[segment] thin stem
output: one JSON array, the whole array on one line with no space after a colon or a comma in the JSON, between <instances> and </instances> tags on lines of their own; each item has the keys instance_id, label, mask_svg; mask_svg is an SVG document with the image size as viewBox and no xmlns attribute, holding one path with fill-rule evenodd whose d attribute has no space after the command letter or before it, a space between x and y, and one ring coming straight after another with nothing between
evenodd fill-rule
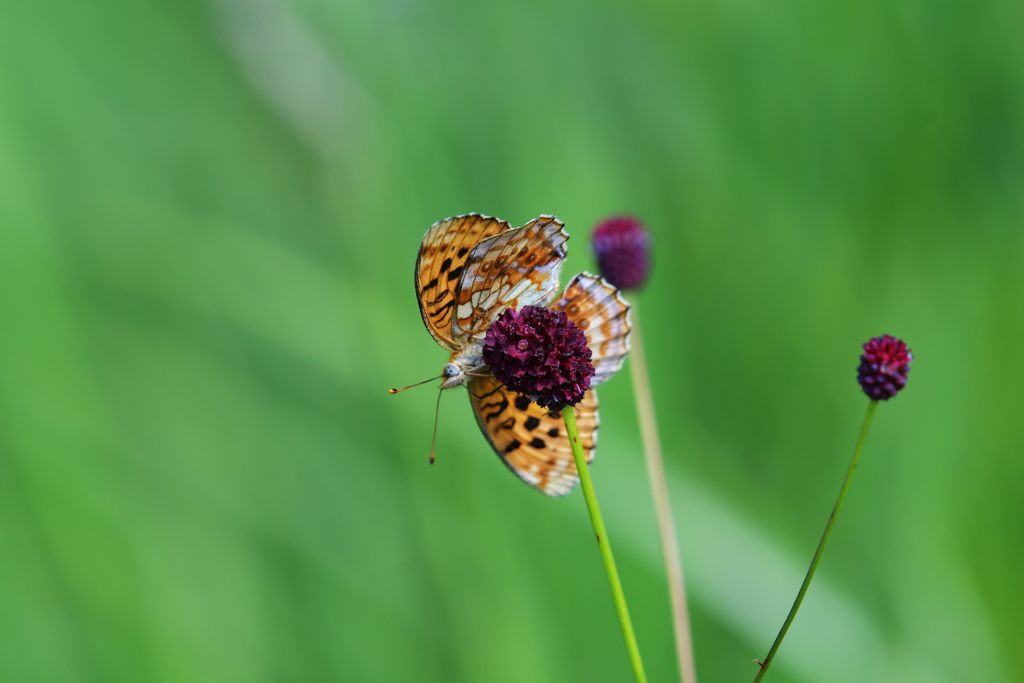
<instances>
[{"instance_id":1,"label":"thin stem","mask_svg":"<svg viewBox=\"0 0 1024 683\"><path fill-rule=\"evenodd\" d=\"M573 406L566 406L562 412L570 441L576 466L593 528L604 565L623 636L635 678L638 683L646 683L646 677L616 565L581 443Z\"/></svg>"},{"instance_id":2,"label":"thin stem","mask_svg":"<svg viewBox=\"0 0 1024 683\"><path fill-rule=\"evenodd\" d=\"M871 401L868 406L855 447L838 495L799 591L784 623L763 662L759 662L760 669L754 679L754 683L762 680L793 621L816 571L829 538L836 519L845 499L853 474L856 469L874 415L878 405L878 401Z\"/></svg>"},{"instance_id":3,"label":"thin stem","mask_svg":"<svg viewBox=\"0 0 1024 683\"><path fill-rule=\"evenodd\" d=\"M637 409L645 458L666 570L673 620L677 658L682 683L697 683L691 632L683 571L670 501L660 441L658 434L652 394L642 340L634 304L634 316L631 337L631 372L637 404Z\"/></svg>"}]
</instances>

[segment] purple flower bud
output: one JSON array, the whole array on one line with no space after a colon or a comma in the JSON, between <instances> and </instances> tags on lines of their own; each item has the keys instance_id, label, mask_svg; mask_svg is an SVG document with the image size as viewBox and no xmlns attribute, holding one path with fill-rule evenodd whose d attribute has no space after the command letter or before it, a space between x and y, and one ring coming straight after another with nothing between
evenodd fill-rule
<instances>
[{"instance_id":1,"label":"purple flower bud","mask_svg":"<svg viewBox=\"0 0 1024 683\"><path fill-rule=\"evenodd\" d=\"M495 377L511 390L542 406L555 410L579 403L588 388L594 372L589 348L583 331L562 312L538 306L525 306L519 311L507 308L489 328L484 338L483 357Z\"/></svg>"},{"instance_id":2,"label":"purple flower bud","mask_svg":"<svg viewBox=\"0 0 1024 683\"><path fill-rule=\"evenodd\" d=\"M890 335L884 335L871 339L863 345L864 350L858 370L858 381L865 394L873 400L889 400L905 387L912 357L911 351L903 341Z\"/></svg>"},{"instance_id":3,"label":"purple flower bud","mask_svg":"<svg viewBox=\"0 0 1024 683\"><path fill-rule=\"evenodd\" d=\"M598 225L592 233L592 244L600 272L607 281L618 288L626 290L639 288L645 283L650 271L650 249L652 241L650 234L637 219L627 216L608 218Z\"/></svg>"}]
</instances>

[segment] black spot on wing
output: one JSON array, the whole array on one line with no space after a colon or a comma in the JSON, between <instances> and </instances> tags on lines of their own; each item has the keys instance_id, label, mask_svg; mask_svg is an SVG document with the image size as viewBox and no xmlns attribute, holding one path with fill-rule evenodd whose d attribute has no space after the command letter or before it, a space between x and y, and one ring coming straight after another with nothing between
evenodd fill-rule
<instances>
[{"instance_id":1,"label":"black spot on wing","mask_svg":"<svg viewBox=\"0 0 1024 683\"><path fill-rule=\"evenodd\" d=\"M486 423L490 421L498 416L505 411L508 406L508 400L501 396L501 400L485 406L481 407L485 409L495 408L493 412L484 415Z\"/></svg>"},{"instance_id":2,"label":"black spot on wing","mask_svg":"<svg viewBox=\"0 0 1024 683\"><path fill-rule=\"evenodd\" d=\"M450 267L452 263L452 259L449 257L444 260L440 268L440 272L443 273L447 271Z\"/></svg>"},{"instance_id":3,"label":"black spot on wing","mask_svg":"<svg viewBox=\"0 0 1024 683\"><path fill-rule=\"evenodd\" d=\"M525 398L526 397L520 395L515 398L515 407L519 410L525 410L529 407L530 403L529 399Z\"/></svg>"},{"instance_id":4,"label":"black spot on wing","mask_svg":"<svg viewBox=\"0 0 1024 683\"><path fill-rule=\"evenodd\" d=\"M425 292L437 286L438 282L438 278L435 277L430 281L423 287L422 292Z\"/></svg>"},{"instance_id":5,"label":"black spot on wing","mask_svg":"<svg viewBox=\"0 0 1024 683\"><path fill-rule=\"evenodd\" d=\"M548 430L548 435L551 437L558 437L560 432L558 427L552 427L552 428Z\"/></svg>"},{"instance_id":6,"label":"black spot on wing","mask_svg":"<svg viewBox=\"0 0 1024 683\"><path fill-rule=\"evenodd\" d=\"M441 314L454 305L454 301L449 301L436 308L428 313L431 317L435 317Z\"/></svg>"},{"instance_id":7,"label":"black spot on wing","mask_svg":"<svg viewBox=\"0 0 1024 683\"><path fill-rule=\"evenodd\" d=\"M494 388L487 392L482 395L474 395L479 399L485 399L490 397L494 394L500 391L504 386L498 383Z\"/></svg>"},{"instance_id":8,"label":"black spot on wing","mask_svg":"<svg viewBox=\"0 0 1024 683\"><path fill-rule=\"evenodd\" d=\"M461 276L463 269L462 265L449 272L447 278L450 281L457 279Z\"/></svg>"},{"instance_id":9,"label":"black spot on wing","mask_svg":"<svg viewBox=\"0 0 1024 683\"><path fill-rule=\"evenodd\" d=\"M430 300L430 305L436 305L443 301L447 297L451 294L450 290L445 289L435 298Z\"/></svg>"},{"instance_id":10,"label":"black spot on wing","mask_svg":"<svg viewBox=\"0 0 1024 683\"><path fill-rule=\"evenodd\" d=\"M534 437L530 442L530 446L536 449L546 448L546 443L542 438Z\"/></svg>"},{"instance_id":11,"label":"black spot on wing","mask_svg":"<svg viewBox=\"0 0 1024 683\"><path fill-rule=\"evenodd\" d=\"M467 252L469 251L469 247L463 247L459 249L457 253L457 257L460 258L464 257Z\"/></svg>"},{"instance_id":12,"label":"black spot on wing","mask_svg":"<svg viewBox=\"0 0 1024 683\"><path fill-rule=\"evenodd\" d=\"M508 454L515 450L521 446L521 442L514 439L508 443L504 449L504 453Z\"/></svg>"},{"instance_id":13,"label":"black spot on wing","mask_svg":"<svg viewBox=\"0 0 1024 683\"><path fill-rule=\"evenodd\" d=\"M535 416L530 416L525 420L524 425L526 429L531 431L537 428L540 423L540 419Z\"/></svg>"}]
</instances>

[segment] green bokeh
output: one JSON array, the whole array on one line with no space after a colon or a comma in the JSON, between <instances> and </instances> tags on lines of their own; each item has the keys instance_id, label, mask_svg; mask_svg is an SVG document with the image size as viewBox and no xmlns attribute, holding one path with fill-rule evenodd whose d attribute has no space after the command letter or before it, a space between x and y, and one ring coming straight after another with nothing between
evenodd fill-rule
<instances>
[{"instance_id":1,"label":"green bokeh","mask_svg":"<svg viewBox=\"0 0 1024 683\"><path fill-rule=\"evenodd\" d=\"M0 3L0 681L436 681L628 681L629 671L581 496L549 501L513 479L484 445L460 389L443 400L438 465L426 465L433 406L431 389L389 398L383 389L435 374L446 357L421 327L410 273L421 234L437 218L477 210L518 222L555 212L573 235L566 275L591 266L585 237L600 217L625 210L643 216L657 237L655 278L636 300L645 333L689 582L702 681L748 681L786 613L842 475L866 403L852 379L861 341L887 331L907 338L917 355L908 391L880 409L860 470L816 582L769 678L775 682L1019 681L1024 619L1020 580L1024 551L1024 55L1022 3L902 0L594 4L231 0L164 2L38 0ZM652 682L675 677L668 607L627 373L602 389L602 442L594 472Z\"/></svg>"}]
</instances>

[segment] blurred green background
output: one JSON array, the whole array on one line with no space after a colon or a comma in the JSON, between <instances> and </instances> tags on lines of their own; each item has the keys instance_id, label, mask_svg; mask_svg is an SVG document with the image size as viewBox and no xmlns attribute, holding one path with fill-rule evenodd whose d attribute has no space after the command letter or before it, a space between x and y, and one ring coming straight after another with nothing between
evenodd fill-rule
<instances>
[{"instance_id":1,"label":"blurred green background","mask_svg":"<svg viewBox=\"0 0 1024 683\"><path fill-rule=\"evenodd\" d=\"M384 389L436 374L446 357L422 327L410 281L420 236L435 219L476 210L521 223L545 211L562 217L573 237L565 276L592 266L586 236L599 218L623 210L643 217L657 237L655 278L636 301L644 327L689 582L702 681L749 681L788 609L841 478L866 402L853 380L861 341L886 331L906 338L917 356L906 392L880 410L858 476L815 584L769 678L775 681L1022 681L1024 521L1024 56L1022 3L908 0L640 3L324 2L320 0L44 1L0 3L0 681L626 681L630 673L580 494L549 500L511 478L479 435L462 390L444 395L437 466L426 465L434 398L430 388L389 398ZM594 471L652 682L676 677L664 581L627 372L602 389L602 441Z\"/></svg>"}]
</instances>

